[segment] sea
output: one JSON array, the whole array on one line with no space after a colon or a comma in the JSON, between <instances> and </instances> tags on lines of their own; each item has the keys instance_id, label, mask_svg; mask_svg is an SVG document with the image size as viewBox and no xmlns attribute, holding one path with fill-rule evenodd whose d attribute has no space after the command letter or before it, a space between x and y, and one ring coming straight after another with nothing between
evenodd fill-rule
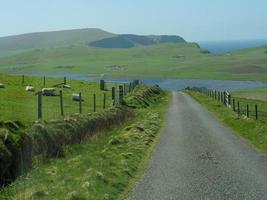
<instances>
[{"instance_id":1,"label":"sea","mask_svg":"<svg viewBox=\"0 0 267 200\"><path fill-rule=\"evenodd\" d=\"M197 42L201 48L209 50L212 53L217 54L221 54L237 50L247 48L259 47L262 46L267 45L267 39L259 39L255 40L237 40L219 41L201 41Z\"/></svg>"}]
</instances>

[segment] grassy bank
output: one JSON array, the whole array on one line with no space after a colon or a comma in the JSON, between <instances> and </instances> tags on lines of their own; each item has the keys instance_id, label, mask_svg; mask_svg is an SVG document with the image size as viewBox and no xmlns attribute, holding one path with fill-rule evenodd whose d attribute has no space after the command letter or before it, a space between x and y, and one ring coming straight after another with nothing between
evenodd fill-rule
<instances>
[{"instance_id":1,"label":"grassy bank","mask_svg":"<svg viewBox=\"0 0 267 200\"><path fill-rule=\"evenodd\" d=\"M232 109L227 108L222 104L205 95L198 92L187 91L185 91L204 106L210 111L215 114L216 117L226 125L230 127L238 134L244 138L251 144L258 149L266 153L267 153L267 126L265 121L263 120L256 120L252 118L248 118L243 115L239 115L236 113L232 111ZM253 103L257 103L257 100L256 102L254 101ZM250 100L248 101L252 101L254 100Z\"/></svg>"},{"instance_id":2,"label":"grassy bank","mask_svg":"<svg viewBox=\"0 0 267 200\"><path fill-rule=\"evenodd\" d=\"M165 109L168 103L168 95L158 97L158 102L154 99L146 99L147 103L134 111L136 117L112 131L96 135L88 140L83 140L80 144L74 145L68 145L64 147L65 157L45 159L41 161L37 158L33 169L28 173L0 192L0 199L95 199L120 199L129 186L129 184L140 172L140 165L147 158L147 154L156 140L157 135L162 125ZM132 100L125 100L125 104L130 101L132 106L138 101ZM145 95L136 95L138 100Z\"/></svg>"}]
</instances>

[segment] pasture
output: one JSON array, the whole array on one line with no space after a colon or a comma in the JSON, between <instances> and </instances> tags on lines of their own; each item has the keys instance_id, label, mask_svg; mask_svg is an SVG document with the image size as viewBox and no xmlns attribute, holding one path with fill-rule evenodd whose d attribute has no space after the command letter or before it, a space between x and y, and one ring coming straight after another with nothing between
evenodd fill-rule
<instances>
[{"instance_id":1,"label":"pasture","mask_svg":"<svg viewBox=\"0 0 267 200\"><path fill-rule=\"evenodd\" d=\"M104 107L104 94L106 94L106 107L111 106L111 85L107 84L107 91L101 91L100 88L99 83L93 83L81 81L71 80L67 78L67 84L71 86L71 88L65 88L55 87L58 84L63 83L63 79L47 78L45 80L45 86L43 77L35 77L25 76L23 84L22 81L22 76L0 75L0 83L4 84L6 88L0 88L0 121L4 121L8 120L19 121L26 125L36 120L38 116L37 101L37 97L36 92L42 90L42 88L49 88L53 87L57 90L55 92L56 96L42 96L43 118L44 120L61 118L59 91L62 90L63 96L63 102L64 114L67 115L79 113L79 101L72 101L72 94L81 92L83 101L82 104L82 113L94 112L94 93L96 96L96 111L102 110ZM30 92L25 90L27 85L31 85L35 88L35 92Z\"/></svg>"},{"instance_id":2,"label":"pasture","mask_svg":"<svg viewBox=\"0 0 267 200\"><path fill-rule=\"evenodd\" d=\"M258 88L250 89L245 89L241 90L233 91L233 95L240 98L244 98L253 100L266 101L267 101L267 87L262 87Z\"/></svg>"}]
</instances>

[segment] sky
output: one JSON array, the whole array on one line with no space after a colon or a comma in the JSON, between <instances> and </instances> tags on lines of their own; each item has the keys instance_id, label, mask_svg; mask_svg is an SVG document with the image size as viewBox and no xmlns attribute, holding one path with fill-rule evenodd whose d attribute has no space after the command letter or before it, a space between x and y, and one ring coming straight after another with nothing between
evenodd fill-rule
<instances>
[{"instance_id":1,"label":"sky","mask_svg":"<svg viewBox=\"0 0 267 200\"><path fill-rule=\"evenodd\" d=\"M0 36L14 35L24 33L83 28L100 28L110 32L119 33L144 34L146 35L155 34L180 35L188 41L239 40L248 39L263 39L267 38L267 0L0 0Z\"/></svg>"}]
</instances>

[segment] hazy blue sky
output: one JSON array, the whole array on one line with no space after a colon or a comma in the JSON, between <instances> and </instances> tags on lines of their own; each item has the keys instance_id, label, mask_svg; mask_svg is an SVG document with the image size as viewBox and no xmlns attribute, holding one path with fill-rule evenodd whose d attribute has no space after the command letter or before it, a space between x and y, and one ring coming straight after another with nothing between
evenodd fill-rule
<instances>
[{"instance_id":1,"label":"hazy blue sky","mask_svg":"<svg viewBox=\"0 0 267 200\"><path fill-rule=\"evenodd\" d=\"M21 33L78 28L93 27L101 28L111 32L120 33L151 34L175 34L180 35L189 41L227 40L267 38L267 0L0 0L0 21L1 27L0 32L0 36L12 35Z\"/></svg>"}]
</instances>

